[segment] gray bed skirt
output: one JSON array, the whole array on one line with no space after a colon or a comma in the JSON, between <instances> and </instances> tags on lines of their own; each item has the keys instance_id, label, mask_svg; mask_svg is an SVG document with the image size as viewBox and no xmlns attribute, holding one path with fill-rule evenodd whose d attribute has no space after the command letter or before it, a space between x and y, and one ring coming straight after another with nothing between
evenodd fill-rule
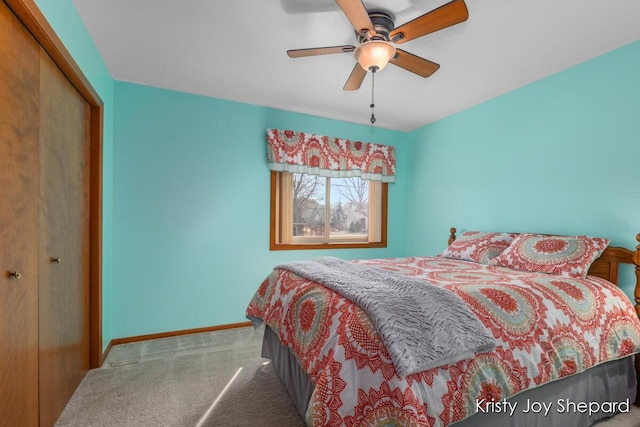
<instances>
[{"instance_id":1,"label":"gray bed skirt","mask_svg":"<svg viewBox=\"0 0 640 427\"><path fill-rule=\"evenodd\" d=\"M515 408L512 415L496 411L476 414L469 418L453 424L457 427L552 427L584 427L604 418L610 417L621 411L625 412L631 409L636 396L636 377L633 356L623 359L606 363L592 368L578 375L574 375L519 394L508 399L511 408ZM265 327L262 350L262 356L271 359L275 370L286 387L299 413L304 418L314 386L291 351L281 344L276 334L270 328ZM597 404L605 410L593 412L582 411L579 405L582 401L591 405L594 410ZM617 412L609 412L610 406L616 406ZM543 405L549 408L546 415ZM538 413L533 413L538 409L542 410ZM502 408L509 410L506 405Z\"/></svg>"}]
</instances>

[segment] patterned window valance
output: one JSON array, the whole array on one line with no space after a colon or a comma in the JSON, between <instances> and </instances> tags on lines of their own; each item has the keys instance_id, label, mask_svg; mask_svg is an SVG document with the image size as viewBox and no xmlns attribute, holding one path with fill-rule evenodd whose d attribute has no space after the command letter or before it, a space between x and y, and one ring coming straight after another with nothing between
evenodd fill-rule
<instances>
[{"instance_id":1,"label":"patterned window valance","mask_svg":"<svg viewBox=\"0 0 640 427\"><path fill-rule=\"evenodd\" d=\"M344 139L288 130L267 129L267 159L269 169L280 172L301 173L332 177L359 177L363 179L387 182L395 182L395 162L394 147L371 143Z\"/></svg>"}]
</instances>

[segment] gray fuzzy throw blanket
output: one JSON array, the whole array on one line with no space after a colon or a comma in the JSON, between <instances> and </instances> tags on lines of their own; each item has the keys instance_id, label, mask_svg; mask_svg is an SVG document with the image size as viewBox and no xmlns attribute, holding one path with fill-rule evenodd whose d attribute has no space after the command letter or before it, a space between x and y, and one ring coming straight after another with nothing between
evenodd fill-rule
<instances>
[{"instance_id":1,"label":"gray fuzzy throw blanket","mask_svg":"<svg viewBox=\"0 0 640 427\"><path fill-rule=\"evenodd\" d=\"M302 277L319 283L335 291L360 306L370 317L388 351L398 374L404 376L473 357L475 353L489 351L495 348L495 339L460 297L448 290L411 277L378 268L361 265L333 257L320 257L314 259L278 265L276 269L286 269Z\"/></svg>"}]
</instances>

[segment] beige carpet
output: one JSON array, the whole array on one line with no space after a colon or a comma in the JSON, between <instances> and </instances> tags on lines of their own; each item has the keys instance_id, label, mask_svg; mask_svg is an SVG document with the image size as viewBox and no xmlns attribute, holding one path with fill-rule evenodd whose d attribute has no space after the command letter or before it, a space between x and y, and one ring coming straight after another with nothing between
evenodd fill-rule
<instances>
[{"instance_id":1,"label":"beige carpet","mask_svg":"<svg viewBox=\"0 0 640 427\"><path fill-rule=\"evenodd\" d=\"M59 418L56 426L154 427L217 426L304 427L304 422L296 411L286 391L266 359L260 357L262 329L240 328L238 329L156 340L117 346L112 349L103 367L89 372ZM634 407L631 412L597 423L596 427L640 427L640 408Z\"/></svg>"},{"instance_id":2,"label":"beige carpet","mask_svg":"<svg viewBox=\"0 0 640 427\"><path fill-rule=\"evenodd\" d=\"M262 330L255 331L251 328L240 329L157 340L114 347L103 367L89 372L59 418L55 426L107 426L111 427L180 426L232 426L301 427L305 425L297 413L286 391L266 359L260 357Z\"/></svg>"}]
</instances>

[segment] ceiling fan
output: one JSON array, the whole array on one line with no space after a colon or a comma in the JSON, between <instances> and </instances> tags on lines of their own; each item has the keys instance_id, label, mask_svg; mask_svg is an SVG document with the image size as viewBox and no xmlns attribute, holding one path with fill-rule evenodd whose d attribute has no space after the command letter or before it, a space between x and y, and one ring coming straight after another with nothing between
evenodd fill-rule
<instances>
[{"instance_id":1,"label":"ceiling fan","mask_svg":"<svg viewBox=\"0 0 640 427\"><path fill-rule=\"evenodd\" d=\"M368 71L374 73L385 67L389 62L425 78L430 76L439 69L440 65L395 47L394 44L401 44L465 21L468 17L468 11L464 0L454 0L420 16L394 29L393 14L383 10L367 10L361 0L335 0L349 20L355 30L358 40L359 46L348 45L312 48L287 50L288 57L295 58L332 54L353 52L357 62L343 88L346 92L359 89Z\"/></svg>"}]
</instances>

